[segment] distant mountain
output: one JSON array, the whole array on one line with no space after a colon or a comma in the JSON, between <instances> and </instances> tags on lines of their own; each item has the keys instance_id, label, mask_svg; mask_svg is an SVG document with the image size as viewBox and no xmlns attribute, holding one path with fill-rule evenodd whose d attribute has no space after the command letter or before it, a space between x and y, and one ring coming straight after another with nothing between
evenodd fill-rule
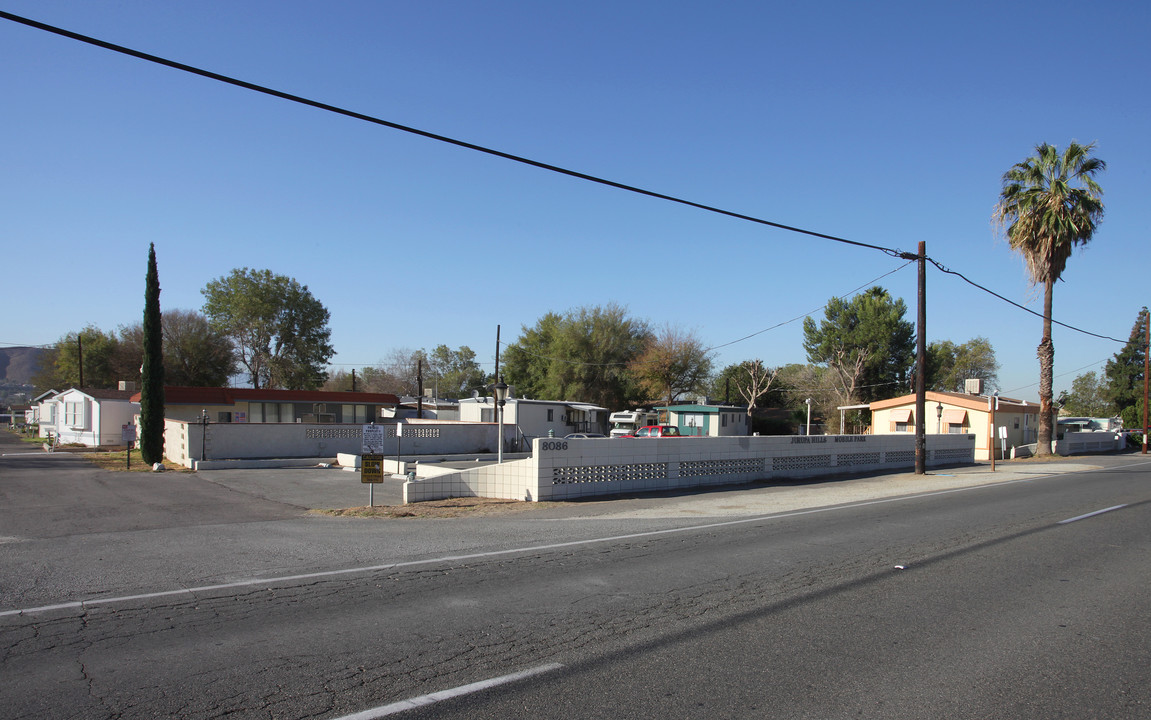
<instances>
[{"instance_id":1,"label":"distant mountain","mask_svg":"<svg viewBox=\"0 0 1151 720\"><path fill-rule=\"evenodd\" d=\"M31 379L38 371L40 361L46 352L43 348L25 347L9 347L0 349L0 382L11 384L31 384Z\"/></svg>"}]
</instances>

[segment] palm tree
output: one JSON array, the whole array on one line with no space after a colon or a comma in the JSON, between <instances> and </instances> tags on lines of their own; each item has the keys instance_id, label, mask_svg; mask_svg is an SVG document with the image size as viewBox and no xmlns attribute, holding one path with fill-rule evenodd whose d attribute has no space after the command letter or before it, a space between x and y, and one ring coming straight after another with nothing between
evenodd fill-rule
<instances>
[{"instance_id":1,"label":"palm tree","mask_svg":"<svg viewBox=\"0 0 1151 720\"><path fill-rule=\"evenodd\" d=\"M1052 392L1054 349L1051 336L1053 285L1060 277L1075 246L1088 243L1103 215L1102 190L1093 177L1107 167L1105 161L1090 156L1095 144L1081 145L1072 141L1063 153L1047 143L1036 146L1036 155L1018 163L1002 176L1003 188L992 218L1003 228L1012 249L1022 256L1033 285L1042 285L1044 290L1043 333L1037 353L1040 363L1040 408L1037 455L1050 455L1052 451Z\"/></svg>"}]
</instances>

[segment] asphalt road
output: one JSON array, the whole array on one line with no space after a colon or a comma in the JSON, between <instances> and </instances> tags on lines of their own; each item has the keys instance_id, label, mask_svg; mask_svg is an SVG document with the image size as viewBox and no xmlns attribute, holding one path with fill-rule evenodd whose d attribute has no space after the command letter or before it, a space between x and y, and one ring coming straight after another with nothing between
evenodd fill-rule
<instances>
[{"instance_id":1,"label":"asphalt road","mask_svg":"<svg viewBox=\"0 0 1151 720\"><path fill-rule=\"evenodd\" d=\"M103 473L74 458L0 457L0 669L0 718L285 717L338 718L442 694L440 702L404 710L403 717L653 717L1150 718L1148 630L1148 467L1139 455L1092 459L1091 464L1015 465L991 477L981 468L917 478L886 476L675 497L589 503L508 518L373 521L308 516L305 507L244 486L243 477ZM523 671L532 676L468 693L468 686Z\"/></svg>"}]
</instances>

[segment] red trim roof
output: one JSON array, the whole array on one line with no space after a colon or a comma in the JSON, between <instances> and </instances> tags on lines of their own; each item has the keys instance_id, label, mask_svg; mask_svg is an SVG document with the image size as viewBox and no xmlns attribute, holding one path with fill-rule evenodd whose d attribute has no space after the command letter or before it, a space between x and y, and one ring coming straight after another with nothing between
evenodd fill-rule
<instances>
[{"instance_id":1,"label":"red trim roof","mask_svg":"<svg viewBox=\"0 0 1151 720\"><path fill-rule=\"evenodd\" d=\"M292 402L319 402L393 405L399 403L399 398L393 394L383 393L361 393L357 392L277 390L244 388L194 387L165 386L165 404L234 405L237 401ZM134 401L140 401L140 392L132 396Z\"/></svg>"}]
</instances>

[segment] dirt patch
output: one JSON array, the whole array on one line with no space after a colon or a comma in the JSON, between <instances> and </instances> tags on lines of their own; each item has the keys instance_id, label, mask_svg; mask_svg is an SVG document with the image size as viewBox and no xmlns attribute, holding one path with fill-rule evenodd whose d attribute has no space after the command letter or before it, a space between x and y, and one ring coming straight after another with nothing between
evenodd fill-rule
<instances>
[{"instance_id":1,"label":"dirt patch","mask_svg":"<svg viewBox=\"0 0 1151 720\"><path fill-rule=\"evenodd\" d=\"M309 512L336 517L360 517L390 519L395 518L447 518L489 516L504 516L555 507L559 503L545 502L531 502L501 499L481 498L455 498L443 500L429 501L396 506L364 506L341 509L317 509Z\"/></svg>"},{"instance_id":2,"label":"dirt patch","mask_svg":"<svg viewBox=\"0 0 1151 720\"><path fill-rule=\"evenodd\" d=\"M126 468L127 462L125 456L125 452L121 450L109 452L87 452L82 455L85 459L103 470L123 472L127 471L136 472L152 472L151 466L143 462L138 450L133 450L131 458L131 468ZM163 463L165 472L173 472L190 473L194 471L165 459Z\"/></svg>"}]
</instances>

